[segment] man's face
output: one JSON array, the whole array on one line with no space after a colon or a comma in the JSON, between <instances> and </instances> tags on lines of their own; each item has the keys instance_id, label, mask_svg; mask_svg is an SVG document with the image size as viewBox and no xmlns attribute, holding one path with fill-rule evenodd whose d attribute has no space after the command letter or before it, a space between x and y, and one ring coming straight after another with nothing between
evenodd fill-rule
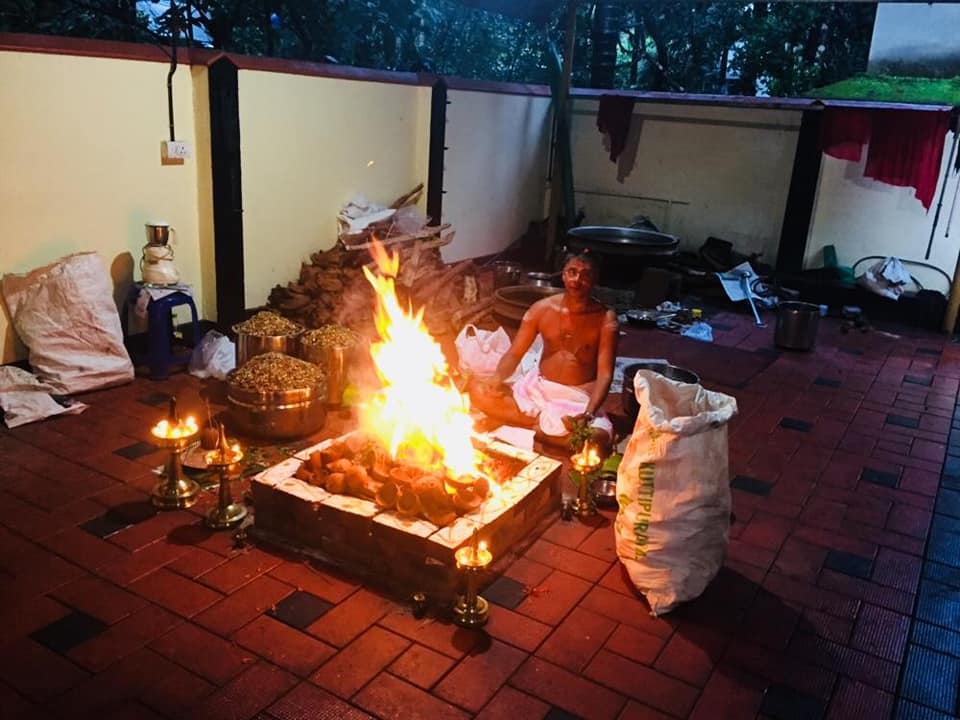
<instances>
[{"instance_id":1,"label":"man's face","mask_svg":"<svg viewBox=\"0 0 960 720\"><path fill-rule=\"evenodd\" d=\"M579 295L589 294L593 287L594 283L593 269L591 265L579 259L574 258L567 263L564 267L562 275L564 286L568 293Z\"/></svg>"}]
</instances>

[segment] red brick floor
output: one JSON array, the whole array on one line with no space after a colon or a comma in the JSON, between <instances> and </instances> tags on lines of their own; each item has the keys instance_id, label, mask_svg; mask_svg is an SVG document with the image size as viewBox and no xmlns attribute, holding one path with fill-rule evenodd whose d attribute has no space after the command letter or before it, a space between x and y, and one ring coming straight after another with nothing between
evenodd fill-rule
<instances>
[{"instance_id":1,"label":"red brick floor","mask_svg":"<svg viewBox=\"0 0 960 720\"><path fill-rule=\"evenodd\" d=\"M231 533L206 531L199 520L216 498L212 489L190 510L152 514L147 501L162 454L143 444L172 392L184 407L199 413L201 391L222 398L222 389L184 374L87 394L88 411L0 433L0 716L4 718L422 718L698 718L946 719L956 714L960 658L960 442L955 442L960 348L933 334L842 333L836 320L823 322L815 352L773 354L773 328L755 328L744 315L714 314L716 344L768 355L761 371L737 388L711 383L711 368L689 362L711 388L736 396L741 410L728 429L735 515L726 566L700 599L655 619L618 566L609 511L591 525L558 519L503 572L485 632L466 631L437 618L415 619L406 604L379 594L350 577L266 547L235 544ZM659 357L665 334L630 329L649 357ZM332 414L321 437L339 434L349 425L349 415Z\"/></svg>"}]
</instances>

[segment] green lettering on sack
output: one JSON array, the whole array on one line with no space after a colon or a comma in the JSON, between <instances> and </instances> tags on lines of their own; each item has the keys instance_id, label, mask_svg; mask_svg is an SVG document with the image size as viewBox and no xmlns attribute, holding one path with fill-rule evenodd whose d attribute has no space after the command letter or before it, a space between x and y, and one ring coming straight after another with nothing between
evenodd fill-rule
<instances>
[{"instance_id":1,"label":"green lettering on sack","mask_svg":"<svg viewBox=\"0 0 960 720\"><path fill-rule=\"evenodd\" d=\"M646 549L649 539L647 532L649 528L649 520L652 509L656 468L655 463L645 462L638 465L638 479L636 503L639 509L635 517L634 526L636 559L646 557Z\"/></svg>"}]
</instances>

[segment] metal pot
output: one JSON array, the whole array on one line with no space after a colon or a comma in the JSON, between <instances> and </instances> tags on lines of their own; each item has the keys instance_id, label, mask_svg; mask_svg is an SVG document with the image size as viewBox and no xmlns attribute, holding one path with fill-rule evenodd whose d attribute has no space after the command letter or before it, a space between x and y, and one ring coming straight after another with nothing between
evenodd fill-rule
<instances>
[{"instance_id":1,"label":"metal pot","mask_svg":"<svg viewBox=\"0 0 960 720\"><path fill-rule=\"evenodd\" d=\"M622 256L671 255L676 253L679 241L677 237L650 230L612 226L581 226L569 230L567 242L569 248L575 251L590 250L595 252Z\"/></svg>"},{"instance_id":2,"label":"metal pot","mask_svg":"<svg viewBox=\"0 0 960 720\"><path fill-rule=\"evenodd\" d=\"M282 391L257 391L239 387L232 383L232 372L227 375L228 384L227 397L230 417L235 427L246 434L259 437L289 439L307 436L321 429L325 423L326 413L326 382L313 387Z\"/></svg>"},{"instance_id":3,"label":"metal pot","mask_svg":"<svg viewBox=\"0 0 960 720\"><path fill-rule=\"evenodd\" d=\"M501 288L495 291L494 313L503 319L519 323L528 309L536 302L542 299L563 292L558 288L523 285Z\"/></svg>"},{"instance_id":4,"label":"metal pot","mask_svg":"<svg viewBox=\"0 0 960 720\"><path fill-rule=\"evenodd\" d=\"M299 344L299 334L282 336L271 336L251 335L238 331L234 325L234 331L236 335L236 367L240 367L254 356L271 352L277 352L297 357Z\"/></svg>"},{"instance_id":5,"label":"metal pot","mask_svg":"<svg viewBox=\"0 0 960 720\"><path fill-rule=\"evenodd\" d=\"M555 288L557 279L559 278L559 274L555 273L533 272L527 272L524 284L528 286L546 288Z\"/></svg>"},{"instance_id":6,"label":"metal pot","mask_svg":"<svg viewBox=\"0 0 960 720\"><path fill-rule=\"evenodd\" d=\"M637 372L643 370L653 371L671 380L691 384L700 384L700 377L694 372L665 363L636 363L625 367L622 394L623 410L631 421L635 421L639 412L639 406L634 389L634 379Z\"/></svg>"},{"instance_id":7,"label":"metal pot","mask_svg":"<svg viewBox=\"0 0 960 720\"><path fill-rule=\"evenodd\" d=\"M495 288L517 285L520 281L522 273L522 267L519 263L508 261L498 261L493 263L494 275L494 284Z\"/></svg>"},{"instance_id":8,"label":"metal pot","mask_svg":"<svg viewBox=\"0 0 960 720\"><path fill-rule=\"evenodd\" d=\"M775 343L778 347L795 350L810 350L814 347L816 340L820 315L819 306L813 304L801 302L784 302L778 307L774 339Z\"/></svg>"}]
</instances>

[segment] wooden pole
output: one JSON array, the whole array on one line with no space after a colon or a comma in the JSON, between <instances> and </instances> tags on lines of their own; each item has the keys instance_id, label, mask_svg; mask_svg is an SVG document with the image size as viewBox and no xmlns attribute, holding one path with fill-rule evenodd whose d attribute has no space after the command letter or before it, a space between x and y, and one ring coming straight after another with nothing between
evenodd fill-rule
<instances>
[{"instance_id":1,"label":"wooden pole","mask_svg":"<svg viewBox=\"0 0 960 720\"><path fill-rule=\"evenodd\" d=\"M554 113L554 139L550 201L545 252L547 265L551 267L557 238L559 214L563 201L563 185L560 146L561 139L559 131L562 126L559 120L560 114L567 114L567 104L571 79L573 56L575 44L577 0L568 0L567 5L565 45L561 80ZM569 142L569 122L566 126L568 133L567 142ZM572 219L567 218L567 223Z\"/></svg>"}]
</instances>

